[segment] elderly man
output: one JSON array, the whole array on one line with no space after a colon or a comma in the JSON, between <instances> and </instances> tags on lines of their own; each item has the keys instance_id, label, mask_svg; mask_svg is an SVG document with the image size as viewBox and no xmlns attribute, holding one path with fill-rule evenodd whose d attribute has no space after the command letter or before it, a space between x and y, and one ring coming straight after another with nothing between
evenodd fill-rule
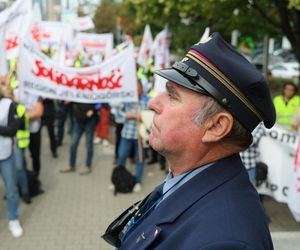
<instances>
[{"instance_id":1,"label":"elderly man","mask_svg":"<svg viewBox=\"0 0 300 250\"><path fill-rule=\"evenodd\" d=\"M148 106L155 111L152 130L149 140L152 147L167 158L171 171L163 184L158 187L142 201L134 205L110 225L103 237L107 241L120 249L173 249L206 249L251 249L260 250L273 249L267 221L257 193L251 184L238 153L248 147L252 140L251 132L262 120L267 128L272 127L275 121L275 111L266 81L262 75L245 59L223 40L218 33L214 33L211 37L193 46L181 62L176 62L171 69L159 70L157 74L167 79L166 91L151 100Z\"/></svg>"}]
</instances>

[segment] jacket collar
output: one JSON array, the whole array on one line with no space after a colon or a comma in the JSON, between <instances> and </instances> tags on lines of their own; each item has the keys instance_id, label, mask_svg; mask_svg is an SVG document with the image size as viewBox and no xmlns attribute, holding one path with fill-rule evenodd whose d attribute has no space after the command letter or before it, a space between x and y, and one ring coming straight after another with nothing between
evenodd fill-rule
<instances>
[{"instance_id":1,"label":"jacket collar","mask_svg":"<svg viewBox=\"0 0 300 250\"><path fill-rule=\"evenodd\" d=\"M213 165L198 174L182 186L173 194L166 198L150 215L146 220L151 218L151 222L152 220L157 225L164 223L171 223L179 216L188 208L208 193L224 183L228 181L240 173L243 169L241 161L239 156L240 155L236 154L223 159L218 161ZM191 196L191 189L198 191L194 192ZM176 204L176 208L174 211L174 204Z\"/></svg>"}]
</instances>

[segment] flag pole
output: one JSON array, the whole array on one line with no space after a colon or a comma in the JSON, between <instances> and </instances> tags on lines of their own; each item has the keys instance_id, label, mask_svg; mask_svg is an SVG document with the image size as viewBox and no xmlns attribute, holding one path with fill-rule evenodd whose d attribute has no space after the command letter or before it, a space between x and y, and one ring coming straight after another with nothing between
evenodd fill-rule
<instances>
[{"instance_id":1,"label":"flag pole","mask_svg":"<svg viewBox=\"0 0 300 250\"><path fill-rule=\"evenodd\" d=\"M138 147L138 156L139 162L143 162L143 146L142 139L140 134L140 130L141 116L140 117L141 109L139 102L137 105L137 113L136 117L137 127L137 131Z\"/></svg>"}]
</instances>

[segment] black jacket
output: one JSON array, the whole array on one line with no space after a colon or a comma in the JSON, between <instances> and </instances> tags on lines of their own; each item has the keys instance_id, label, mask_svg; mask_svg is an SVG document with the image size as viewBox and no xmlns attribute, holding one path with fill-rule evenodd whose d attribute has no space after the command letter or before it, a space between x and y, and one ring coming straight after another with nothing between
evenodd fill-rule
<instances>
[{"instance_id":1,"label":"black jacket","mask_svg":"<svg viewBox=\"0 0 300 250\"><path fill-rule=\"evenodd\" d=\"M76 121L80 123L86 123L90 120L96 117L97 117L97 113L95 109L95 105L93 104L77 103L73 103L73 114ZM87 115L86 115L89 110L91 110L93 111L93 115L91 117L87 117Z\"/></svg>"}]
</instances>

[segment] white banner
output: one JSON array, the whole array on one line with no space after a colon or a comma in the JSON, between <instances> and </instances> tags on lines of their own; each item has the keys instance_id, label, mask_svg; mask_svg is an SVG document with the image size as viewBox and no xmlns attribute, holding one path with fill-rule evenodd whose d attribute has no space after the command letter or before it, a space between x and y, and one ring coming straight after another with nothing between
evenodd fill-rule
<instances>
[{"instance_id":1,"label":"white banner","mask_svg":"<svg viewBox=\"0 0 300 250\"><path fill-rule=\"evenodd\" d=\"M52 60L40 52L38 48L31 42L27 42L22 45L20 53L20 70L19 74L20 82L20 91L27 91L44 97L85 103L118 102L137 102L137 90L136 69L135 65L133 45L129 46L128 48L104 62L95 66L79 69L60 66Z\"/></svg>"},{"instance_id":2,"label":"white banner","mask_svg":"<svg viewBox=\"0 0 300 250\"><path fill-rule=\"evenodd\" d=\"M275 125L271 130L267 130L267 136L261 138L259 145L260 158L262 162L266 163L268 166L268 177L266 181L257 189L259 193L269 195L275 198L277 201L287 203L289 192L290 184L294 174L293 172L294 166L294 158L298 139L300 135L287 130L279 125Z\"/></svg>"},{"instance_id":3,"label":"white banner","mask_svg":"<svg viewBox=\"0 0 300 250\"><path fill-rule=\"evenodd\" d=\"M76 43L78 43L74 46L79 50L81 51L83 48L89 55L90 53L94 54L94 56L98 55L102 60L107 59L112 55L113 47L113 34L111 33L96 34L94 33L78 33L76 37L75 38Z\"/></svg>"},{"instance_id":4,"label":"white banner","mask_svg":"<svg viewBox=\"0 0 300 250\"><path fill-rule=\"evenodd\" d=\"M6 50L6 54L7 58L13 58L17 57L19 51L19 47L20 41L28 31L31 18L31 13L32 7L31 0L16 0L11 6L0 13L0 28L4 30L5 36Z\"/></svg>"},{"instance_id":5,"label":"white banner","mask_svg":"<svg viewBox=\"0 0 300 250\"><path fill-rule=\"evenodd\" d=\"M150 57L151 56L150 54L153 43L153 40L150 28L150 26L146 24L144 32L143 37L139 51L139 52L137 60L138 64L144 67L145 68L150 66L148 64L147 66L147 61Z\"/></svg>"},{"instance_id":6,"label":"white banner","mask_svg":"<svg viewBox=\"0 0 300 250\"><path fill-rule=\"evenodd\" d=\"M297 222L300 222L300 139L298 139L298 144L297 149L295 155L294 167L293 172L292 179L290 183L289 190L288 201L288 205L294 217Z\"/></svg>"}]
</instances>

